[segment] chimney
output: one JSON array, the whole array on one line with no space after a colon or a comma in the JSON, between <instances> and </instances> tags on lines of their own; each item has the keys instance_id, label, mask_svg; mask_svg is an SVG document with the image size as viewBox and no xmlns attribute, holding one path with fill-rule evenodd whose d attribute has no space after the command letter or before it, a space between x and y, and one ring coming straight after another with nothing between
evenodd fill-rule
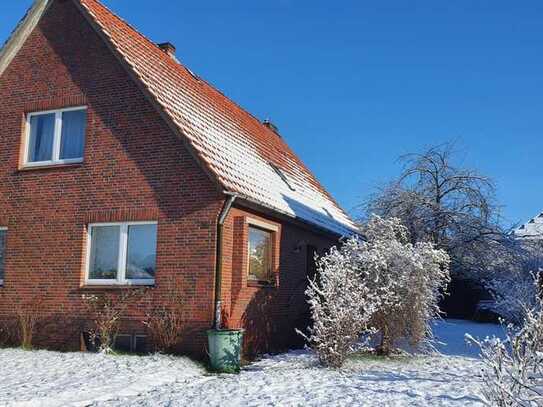
<instances>
[{"instance_id":1,"label":"chimney","mask_svg":"<svg viewBox=\"0 0 543 407\"><path fill-rule=\"evenodd\" d=\"M167 42L163 43L156 44L161 50L172 58L175 59L175 54L176 50L175 46L171 43L170 42Z\"/></svg>"},{"instance_id":2,"label":"chimney","mask_svg":"<svg viewBox=\"0 0 543 407\"><path fill-rule=\"evenodd\" d=\"M279 136L280 136L279 131L277 126L268 119L267 119L263 121L263 125L267 127Z\"/></svg>"}]
</instances>

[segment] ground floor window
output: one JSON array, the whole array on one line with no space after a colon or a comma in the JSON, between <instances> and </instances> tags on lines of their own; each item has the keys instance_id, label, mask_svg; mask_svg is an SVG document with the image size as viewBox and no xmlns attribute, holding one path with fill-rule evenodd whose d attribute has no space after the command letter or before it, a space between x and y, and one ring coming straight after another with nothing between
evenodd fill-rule
<instances>
[{"instance_id":1,"label":"ground floor window","mask_svg":"<svg viewBox=\"0 0 543 407\"><path fill-rule=\"evenodd\" d=\"M123 223L91 224L88 229L88 256L86 282L90 284L117 284L150 285L154 284L156 265L157 233L157 222L127 222Z\"/></svg>"},{"instance_id":2,"label":"ground floor window","mask_svg":"<svg viewBox=\"0 0 543 407\"><path fill-rule=\"evenodd\" d=\"M6 240L7 234L7 228L1 227L0 228L0 286L4 284L4 279L5 259Z\"/></svg>"},{"instance_id":3,"label":"ground floor window","mask_svg":"<svg viewBox=\"0 0 543 407\"><path fill-rule=\"evenodd\" d=\"M274 255L274 240L277 233L277 228L273 225L268 225L263 222L252 220L248 220L248 280L266 283L274 283Z\"/></svg>"}]
</instances>

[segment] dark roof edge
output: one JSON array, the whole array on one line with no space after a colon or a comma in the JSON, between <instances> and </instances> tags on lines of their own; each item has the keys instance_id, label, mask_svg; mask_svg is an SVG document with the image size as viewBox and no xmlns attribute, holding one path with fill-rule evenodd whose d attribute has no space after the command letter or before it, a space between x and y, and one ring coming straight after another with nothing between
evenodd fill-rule
<instances>
[{"instance_id":1,"label":"dark roof edge","mask_svg":"<svg viewBox=\"0 0 543 407\"><path fill-rule=\"evenodd\" d=\"M288 221L296 223L303 226L308 229L319 232L319 233L339 239L347 236L336 231L294 215L280 210L275 207L263 204L263 203L252 198L236 192L231 192L225 191L224 194L228 196L236 196L237 198L236 203L240 203L245 207L269 214L281 217ZM360 235L360 231L354 230L345 225L336 221L337 224L342 226L346 230L350 230L353 235Z\"/></svg>"}]
</instances>

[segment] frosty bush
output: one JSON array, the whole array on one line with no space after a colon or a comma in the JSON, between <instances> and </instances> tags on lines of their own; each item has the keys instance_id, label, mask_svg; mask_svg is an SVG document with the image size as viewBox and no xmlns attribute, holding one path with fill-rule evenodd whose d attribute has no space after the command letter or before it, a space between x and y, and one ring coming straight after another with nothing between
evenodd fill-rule
<instances>
[{"instance_id":1,"label":"frosty bush","mask_svg":"<svg viewBox=\"0 0 543 407\"><path fill-rule=\"evenodd\" d=\"M490 289L495 301L494 311L496 312L507 321L516 325L521 325L526 317L525 312L538 306L538 288L534 283L534 279L538 278L533 273L520 270L511 270L507 273L502 273L487 283L487 287Z\"/></svg>"},{"instance_id":2,"label":"frosty bush","mask_svg":"<svg viewBox=\"0 0 543 407\"><path fill-rule=\"evenodd\" d=\"M385 220L374 215L364 230L365 242L356 237L348 239L339 249L335 247L326 255L317 260L318 269L317 278L309 283L307 294L313 321L307 340L317 354L321 363L326 366L340 367L349 353L353 351L362 334L380 330L383 338L381 348L386 353L390 352L395 339L400 335L407 335L417 344L428 331L428 320L436 314L440 291L448 280L448 257L445 252L434 249L431 244L408 244L407 232L398 219Z\"/></svg>"},{"instance_id":3,"label":"frosty bush","mask_svg":"<svg viewBox=\"0 0 543 407\"><path fill-rule=\"evenodd\" d=\"M156 351L163 353L173 353L180 341L186 324L183 311L183 297L181 284L177 281L167 281L165 291L155 291L151 301L153 305L149 312L145 316L143 323L148 329Z\"/></svg>"},{"instance_id":4,"label":"frosty bush","mask_svg":"<svg viewBox=\"0 0 543 407\"><path fill-rule=\"evenodd\" d=\"M83 295L82 298L92 318L93 326L90 331L90 339L100 352L104 353L108 353L112 352L115 339L117 335L122 315L132 300L143 295L147 291L144 289L125 290L120 293L111 292L88 295Z\"/></svg>"},{"instance_id":5,"label":"frosty bush","mask_svg":"<svg viewBox=\"0 0 543 407\"><path fill-rule=\"evenodd\" d=\"M535 278L532 282L538 293L536 306L525 306L523 312L523 324L520 328L511 324L506 327L507 336L505 341L495 338L478 341L470 337L468 338L480 346L484 365L483 372L483 383L482 391L487 405L500 407L525 406L543 406L543 301L541 297L541 278Z\"/></svg>"},{"instance_id":6,"label":"frosty bush","mask_svg":"<svg viewBox=\"0 0 543 407\"><path fill-rule=\"evenodd\" d=\"M432 336L430 321L440 314L438 303L450 279L449 272L449 256L442 250L436 250L432 243L423 243L410 244L407 230L398 219L385 220L375 215L363 230L368 242L366 248L374 252L374 256L379 257L381 262L374 265L381 275L386 275L389 281L386 299L377 311L371 324L381 333L381 343L378 349L379 353L390 355L398 339L406 338L413 347L420 345L422 341Z\"/></svg>"},{"instance_id":7,"label":"frosty bush","mask_svg":"<svg viewBox=\"0 0 543 407\"><path fill-rule=\"evenodd\" d=\"M379 289L384 285L375 269L362 267L365 251L362 247L366 244L356 238L352 238L344 242L340 250L334 246L327 255L317 260L318 279L310 281L306 293L310 307L313 323L306 338L318 356L322 365L333 367L341 367L362 333L368 331L371 318L381 305L386 296L386 290Z\"/></svg>"}]
</instances>

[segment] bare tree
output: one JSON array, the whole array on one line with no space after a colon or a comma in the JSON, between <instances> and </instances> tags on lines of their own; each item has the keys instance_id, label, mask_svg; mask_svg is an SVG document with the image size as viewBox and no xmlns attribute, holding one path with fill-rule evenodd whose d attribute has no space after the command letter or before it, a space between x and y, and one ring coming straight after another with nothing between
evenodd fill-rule
<instances>
[{"instance_id":1,"label":"bare tree","mask_svg":"<svg viewBox=\"0 0 543 407\"><path fill-rule=\"evenodd\" d=\"M368 216L374 213L386 218L395 217L400 218L409 231L413 242L427 241L432 243L438 248L447 251L451 258L451 267L453 274L468 276L478 275L487 269L489 258L495 258L494 253L503 251L505 247L511 243L507 233L500 226L500 217L495 198L495 187L492 180L474 170L454 165L455 152L453 143L427 149L424 153L409 154L401 157L404 167L399 178L380 190L368 200L364 206L365 212Z\"/></svg>"}]
</instances>

